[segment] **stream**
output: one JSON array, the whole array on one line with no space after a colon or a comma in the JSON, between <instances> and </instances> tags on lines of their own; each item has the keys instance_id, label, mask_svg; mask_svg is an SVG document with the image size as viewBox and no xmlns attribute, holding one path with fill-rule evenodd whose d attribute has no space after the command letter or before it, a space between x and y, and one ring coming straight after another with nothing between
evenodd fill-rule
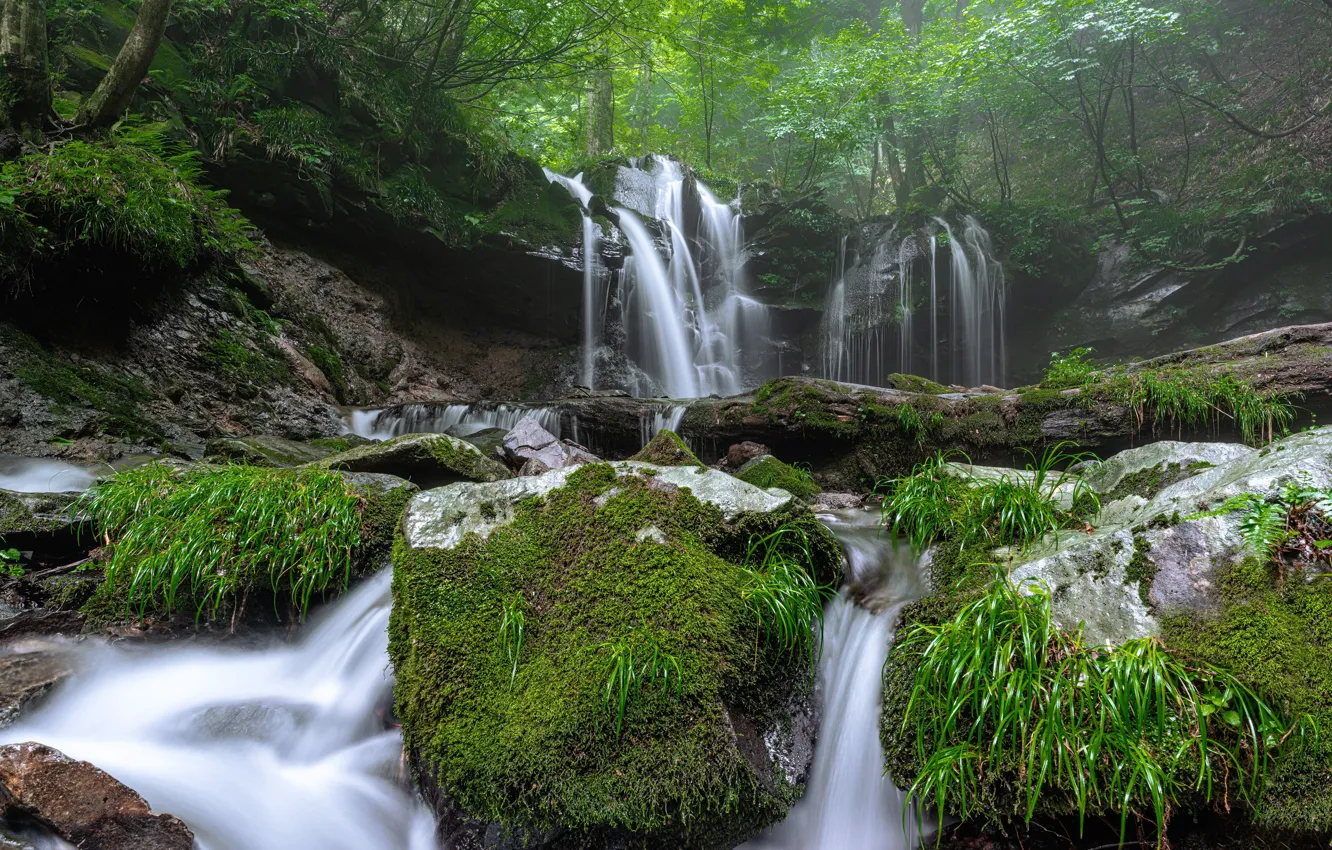
<instances>
[{"instance_id":1,"label":"stream","mask_svg":"<svg viewBox=\"0 0 1332 850\"><path fill-rule=\"evenodd\" d=\"M194 830L198 850L436 850L432 815L402 783L401 736L383 721L393 686L386 653L390 573L372 578L314 620L301 640L258 648L191 644L106 644L89 639L71 648L78 671L34 713L0 735L4 742L39 741L98 766L144 796L155 811L176 814ZM819 674L825 709L807 792L785 821L745 847L749 850L901 850L911 845L914 819L903 819L901 795L883 774L878 732L881 673L897 610L927 590L916 559L879 534L875 512L859 511L820 515L842 542L848 554L847 586L828 605ZM68 844L0 833L0 845L46 850Z\"/></svg>"}]
</instances>

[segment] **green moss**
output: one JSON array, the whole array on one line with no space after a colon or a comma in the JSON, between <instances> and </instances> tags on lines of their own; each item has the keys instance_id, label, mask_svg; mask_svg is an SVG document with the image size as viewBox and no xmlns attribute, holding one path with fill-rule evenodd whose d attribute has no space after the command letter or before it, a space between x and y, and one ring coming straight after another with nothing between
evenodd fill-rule
<instances>
[{"instance_id":1,"label":"green moss","mask_svg":"<svg viewBox=\"0 0 1332 850\"><path fill-rule=\"evenodd\" d=\"M209 460L239 462L255 466L276 467L294 467L317 460L327 455L327 451L309 444L266 435L238 438L221 438L208 441L204 452Z\"/></svg>"},{"instance_id":2,"label":"green moss","mask_svg":"<svg viewBox=\"0 0 1332 850\"><path fill-rule=\"evenodd\" d=\"M312 362L322 372L334 389L336 398L340 401L346 401L347 390L342 361L337 352L331 349L316 345L308 346L307 352Z\"/></svg>"},{"instance_id":3,"label":"green moss","mask_svg":"<svg viewBox=\"0 0 1332 850\"><path fill-rule=\"evenodd\" d=\"M665 466L689 466L702 467L706 466L693 453L683 439L671 430L663 429L641 450L630 459Z\"/></svg>"},{"instance_id":4,"label":"green moss","mask_svg":"<svg viewBox=\"0 0 1332 850\"><path fill-rule=\"evenodd\" d=\"M747 462L735 475L741 480L763 489L774 487L782 489L803 500L810 500L821 492L821 488L810 473L804 468L787 465L771 455L765 455Z\"/></svg>"},{"instance_id":5,"label":"green moss","mask_svg":"<svg viewBox=\"0 0 1332 850\"><path fill-rule=\"evenodd\" d=\"M1104 501L1108 503L1132 495L1150 499L1165 488L1188 478L1214 465L1205 461L1197 461L1186 464L1176 462L1159 464L1155 466L1126 474L1105 497Z\"/></svg>"},{"instance_id":6,"label":"green moss","mask_svg":"<svg viewBox=\"0 0 1332 850\"><path fill-rule=\"evenodd\" d=\"M441 475L457 480L490 482L510 477L509 471L497 461L485 456L479 449L463 440L442 434L407 434L382 442L371 442L316 461L311 465L323 468L365 472L377 472L415 478L418 474L430 479L433 485Z\"/></svg>"},{"instance_id":7,"label":"green moss","mask_svg":"<svg viewBox=\"0 0 1332 850\"><path fill-rule=\"evenodd\" d=\"M731 527L716 508L643 476L618 477L610 465L592 463L572 473L566 486L520 504L512 521L482 538L471 534L452 549L410 550L400 538L394 551L394 605L390 625L390 651L397 677L397 706L408 746L436 778L445 794L470 817L505 824L517 831L563 825L574 831L634 832L634 846L684 848L719 846L783 817L798 793L768 761L761 744L746 757L735 736L769 728L776 710L812 682L808 658L778 651L764 641L756 616L741 599L745 576L740 564L749 533L792 516L767 517ZM681 693L645 685L628 704L622 735L603 700L608 644L633 639L642 629L680 663ZM515 674L498 641L505 602L520 594L524 600L526 632ZM809 526L819 538L817 572L837 571L823 530ZM649 526L661 534L640 535Z\"/></svg>"},{"instance_id":8,"label":"green moss","mask_svg":"<svg viewBox=\"0 0 1332 850\"><path fill-rule=\"evenodd\" d=\"M1157 572L1157 566L1149 557L1151 546L1144 536L1140 534L1135 534L1133 539L1134 547L1133 555L1126 569L1126 576L1128 583L1137 585L1140 598L1144 605L1151 606L1150 597L1151 587Z\"/></svg>"},{"instance_id":9,"label":"green moss","mask_svg":"<svg viewBox=\"0 0 1332 850\"><path fill-rule=\"evenodd\" d=\"M268 338L252 339L228 328L223 328L201 353L201 359L206 367L237 385L259 387L265 387L290 384L294 380L280 349Z\"/></svg>"},{"instance_id":10,"label":"green moss","mask_svg":"<svg viewBox=\"0 0 1332 850\"><path fill-rule=\"evenodd\" d=\"M17 377L32 390L54 402L59 407L89 408L97 412L100 426L108 434L132 438L161 439L160 429L143 415L140 405L153 399L153 394L140 379L108 368L66 362L44 348L37 340L10 326L0 324L0 344L9 351L10 366Z\"/></svg>"},{"instance_id":11,"label":"green moss","mask_svg":"<svg viewBox=\"0 0 1332 850\"><path fill-rule=\"evenodd\" d=\"M925 394L942 394L950 392L949 388L934 381L919 376L895 373L888 376L885 382L886 387L909 392Z\"/></svg>"},{"instance_id":12,"label":"green moss","mask_svg":"<svg viewBox=\"0 0 1332 850\"><path fill-rule=\"evenodd\" d=\"M375 441L353 434L348 434L337 437L316 438L310 441L310 445L336 453L344 452L357 447L373 444Z\"/></svg>"},{"instance_id":13,"label":"green moss","mask_svg":"<svg viewBox=\"0 0 1332 850\"><path fill-rule=\"evenodd\" d=\"M1254 558L1241 563L1219 579L1223 608L1212 617L1192 613L1171 615L1162 620L1162 634L1169 648L1199 662L1224 667L1262 694L1277 699L1291 715L1309 713L1319 728L1317 739L1287 758L1269 773L1262 808L1255 814L1258 823L1285 830L1332 831L1332 696L1332 583L1324 579L1277 584L1269 566Z\"/></svg>"},{"instance_id":14,"label":"green moss","mask_svg":"<svg viewBox=\"0 0 1332 850\"><path fill-rule=\"evenodd\" d=\"M16 496L6 491L0 490L0 533L22 533L43 530L40 523L24 503Z\"/></svg>"}]
</instances>

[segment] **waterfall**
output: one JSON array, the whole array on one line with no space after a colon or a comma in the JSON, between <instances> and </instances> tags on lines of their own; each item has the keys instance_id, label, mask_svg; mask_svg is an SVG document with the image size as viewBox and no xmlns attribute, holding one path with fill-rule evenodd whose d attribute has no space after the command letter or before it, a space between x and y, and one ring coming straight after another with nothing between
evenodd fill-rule
<instances>
[{"instance_id":1,"label":"waterfall","mask_svg":"<svg viewBox=\"0 0 1332 850\"><path fill-rule=\"evenodd\" d=\"M83 492L97 479L99 471L78 466L57 460L20 457L11 457L0 455L0 490L19 492Z\"/></svg>"},{"instance_id":2,"label":"waterfall","mask_svg":"<svg viewBox=\"0 0 1332 850\"><path fill-rule=\"evenodd\" d=\"M433 817L393 775L401 775L402 739L386 718L392 684L387 655L390 572L373 577L326 612L324 619L298 642L253 649L188 644L115 646L92 640L66 648L79 671L51 695L36 712L2 733L5 742L37 741L95 765L143 795L155 811L176 814L195 831L197 850L435 850Z\"/></svg>"},{"instance_id":3,"label":"waterfall","mask_svg":"<svg viewBox=\"0 0 1332 850\"><path fill-rule=\"evenodd\" d=\"M590 212L590 204L593 193L583 184L583 172L569 178L543 167L543 172L549 181L564 186L579 202L582 207L582 250L583 278L580 362L579 381L584 386L590 388L595 385L595 361L599 340L597 320L597 306L600 302L599 282L603 272L599 260L600 231Z\"/></svg>"},{"instance_id":4,"label":"waterfall","mask_svg":"<svg viewBox=\"0 0 1332 850\"><path fill-rule=\"evenodd\" d=\"M883 669L897 615L903 604L928 592L916 559L879 530L876 511L858 511L819 515L842 543L848 559L847 586L827 605L819 679L824 711L805 795L795 804L786 820L746 846L744 850L907 850L918 846L914 815L903 816L903 794L883 772L883 755L879 738Z\"/></svg>"},{"instance_id":5,"label":"waterfall","mask_svg":"<svg viewBox=\"0 0 1332 850\"><path fill-rule=\"evenodd\" d=\"M489 428L502 428L509 431L523 418L534 417L544 429L557 437L561 436L562 409L557 405L536 405L502 404L490 406L478 404L409 404L378 410L352 410L345 420L348 432L369 439L387 439L405 434L418 433L448 433L455 436L465 436Z\"/></svg>"},{"instance_id":6,"label":"waterfall","mask_svg":"<svg viewBox=\"0 0 1332 850\"><path fill-rule=\"evenodd\" d=\"M630 253L625 259L622 290L625 355L648 379L624 386L637 395L665 394L674 398L737 394L764 377L765 359L776 353L770 339L770 310L747 293L744 276L745 256L743 222L735 204L720 202L702 182L687 178L680 164L665 157L650 157L617 170L614 210ZM595 327L599 286L589 282L585 270L584 327ZM581 180L547 173L551 180L567 187L586 209L591 196ZM588 372L588 350L597 343L585 333L583 365Z\"/></svg>"},{"instance_id":7,"label":"waterfall","mask_svg":"<svg viewBox=\"0 0 1332 850\"><path fill-rule=\"evenodd\" d=\"M937 381L967 385L1000 384L1006 379L1007 360L1004 274L988 233L974 216L964 216L958 228L938 217L928 229L898 237L896 227L872 222L861 226L853 259L848 263L845 240L828 290L821 331L823 376L834 380L879 385L895 372L925 375ZM928 279L929 326L915 320L917 309L923 300ZM885 352L885 342L896 339L895 351ZM941 243L946 243L946 257L940 258Z\"/></svg>"}]
</instances>

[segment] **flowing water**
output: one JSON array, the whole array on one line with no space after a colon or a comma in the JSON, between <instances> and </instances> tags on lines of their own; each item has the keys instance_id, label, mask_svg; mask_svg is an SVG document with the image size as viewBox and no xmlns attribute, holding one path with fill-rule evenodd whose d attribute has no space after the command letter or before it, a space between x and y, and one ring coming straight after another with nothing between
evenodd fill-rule
<instances>
[{"instance_id":1,"label":"flowing water","mask_svg":"<svg viewBox=\"0 0 1332 850\"><path fill-rule=\"evenodd\" d=\"M973 386L1004 383L1007 370L1005 278L988 233L975 217L964 216L958 227L939 217L927 229L900 236L895 226L868 224L862 228L859 248L848 263L848 244L844 238L826 297L822 327L823 377L847 382L880 385L896 372L928 376L937 381ZM928 326L923 320L928 310Z\"/></svg>"},{"instance_id":2,"label":"flowing water","mask_svg":"<svg viewBox=\"0 0 1332 850\"><path fill-rule=\"evenodd\" d=\"M747 846L745 850L904 850L918 846L915 815L903 816L903 795L883 772L883 756L879 738L883 665L886 659L898 610L906 603L928 592L917 559L879 530L875 512L853 511L819 516L842 542L848 558L846 585L826 609L819 684L823 702L823 714L806 793L783 822Z\"/></svg>"},{"instance_id":3,"label":"flowing water","mask_svg":"<svg viewBox=\"0 0 1332 850\"><path fill-rule=\"evenodd\" d=\"M601 300L601 281L606 271L599 260L600 228L593 220L590 210L590 203L594 193L583 183L583 176L581 172L573 177L563 176L543 167L546 178L553 183L558 183L568 190L579 202L582 208L583 237L581 251L583 270L582 316L582 343L580 349L580 381L583 386L590 388L595 384L595 365L596 351L600 343L600 333L597 322L598 306Z\"/></svg>"},{"instance_id":4,"label":"flowing water","mask_svg":"<svg viewBox=\"0 0 1332 850\"><path fill-rule=\"evenodd\" d=\"M79 671L35 713L0 734L5 742L39 741L99 767L144 796L155 811L178 815L195 831L199 850L435 850L433 818L400 782L401 736L384 721L393 679L388 671L386 630L390 601L388 572L366 582L337 605L300 642L250 650L216 646L111 646L89 641L72 648Z\"/></svg>"},{"instance_id":5,"label":"flowing water","mask_svg":"<svg viewBox=\"0 0 1332 850\"><path fill-rule=\"evenodd\" d=\"M34 458L0 456L0 489L18 492L81 492L89 487L97 477L94 471L58 460Z\"/></svg>"},{"instance_id":6,"label":"flowing water","mask_svg":"<svg viewBox=\"0 0 1332 850\"><path fill-rule=\"evenodd\" d=\"M528 417L535 418L541 426L556 437L561 437L561 408L556 405L545 405L410 404L386 409L352 410L345 420L349 433L372 439L387 439L405 434L418 433L448 433L458 436L466 436L488 428L512 429L521 420Z\"/></svg>"},{"instance_id":7,"label":"flowing water","mask_svg":"<svg viewBox=\"0 0 1332 850\"><path fill-rule=\"evenodd\" d=\"M617 171L614 212L627 245L621 299L624 355L648 380L623 387L639 396L664 394L676 398L735 394L760 382L777 349L769 338L771 321L768 308L748 294L744 279L745 247L742 218L735 204L720 202L701 181L688 179L678 162L662 157L652 157ZM598 379L592 372L598 338L585 332L581 356L583 382L594 387ZM596 326L597 307L603 300L599 288L585 277L584 328ZM565 187L587 208L591 197L580 177L547 176ZM592 250L585 225L584 255Z\"/></svg>"}]
</instances>

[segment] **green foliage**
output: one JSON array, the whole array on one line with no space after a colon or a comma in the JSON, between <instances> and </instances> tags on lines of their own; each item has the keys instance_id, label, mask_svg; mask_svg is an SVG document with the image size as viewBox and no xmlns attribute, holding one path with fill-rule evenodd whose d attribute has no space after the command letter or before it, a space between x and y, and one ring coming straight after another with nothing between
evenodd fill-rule
<instances>
[{"instance_id":1,"label":"green foliage","mask_svg":"<svg viewBox=\"0 0 1332 850\"><path fill-rule=\"evenodd\" d=\"M228 328L223 328L201 353L201 358L209 367L234 384L261 387L291 383L292 378L290 370L281 352L269 338L252 339Z\"/></svg>"},{"instance_id":2,"label":"green foliage","mask_svg":"<svg viewBox=\"0 0 1332 850\"><path fill-rule=\"evenodd\" d=\"M1255 494L1241 494L1226 500L1216 508L1191 515L1190 519L1208 516L1219 516L1237 512L1241 513L1238 529L1253 553L1266 562L1276 562L1282 570L1288 565L1306 566L1314 563L1332 561L1332 545L1327 538L1332 537L1332 492L1315 489L1299 483L1291 483L1278 493L1268 497Z\"/></svg>"},{"instance_id":3,"label":"green foliage","mask_svg":"<svg viewBox=\"0 0 1332 850\"><path fill-rule=\"evenodd\" d=\"M1161 847L1168 817L1194 800L1238 800L1258 807L1269 768L1305 738L1307 719L1292 723L1232 674L1183 663L1155 639L1134 640L1112 649L1086 645L1079 630L1064 632L1053 625L1049 591L1037 584L1014 586L1000 573L984 595L964 606L951 621L913 626L894 652L920 656L903 721L904 734L914 730L919 771L908 790L908 799L937 808L939 816L982 817L997 821L1072 810L1083 823L1089 814L1119 814L1122 837L1131 817L1154 821Z\"/></svg>"},{"instance_id":4,"label":"green foliage","mask_svg":"<svg viewBox=\"0 0 1332 850\"><path fill-rule=\"evenodd\" d=\"M918 552L940 539L954 538L964 547L973 541L983 541L986 546L1027 546L1052 532L1058 541L1058 531L1085 513L1099 509L1099 499L1084 480L1067 469L1087 456L1069 451L1067 442L1046 449L1039 458L1030 452L1024 475L1014 473L983 478L954 463L954 457L970 463L960 451L939 452L914 467L910 475L880 483L878 489L883 492L882 521L895 534L904 534Z\"/></svg>"},{"instance_id":5,"label":"green foliage","mask_svg":"<svg viewBox=\"0 0 1332 850\"><path fill-rule=\"evenodd\" d=\"M501 612L502 616L499 633L501 651L506 661L512 664L511 682L516 677L526 632L526 600L520 595L515 595L503 601Z\"/></svg>"},{"instance_id":6,"label":"green foliage","mask_svg":"<svg viewBox=\"0 0 1332 850\"><path fill-rule=\"evenodd\" d=\"M897 407L895 417L902 430L909 435L913 435L918 445L923 448L928 442L931 436L938 431L944 420L943 414L938 411L923 415L911 404L902 404Z\"/></svg>"},{"instance_id":7,"label":"green foliage","mask_svg":"<svg viewBox=\"0 0 1332 850\"><path fill-rule=\"evenodd\" d=\"M682 671L678 658L662 649L654 636L646 630L639 628L632 638L623 638L598 644L595 648L605 653L605 685L603 691L603 703L616 719L616 738L621 737L625 715L631 700L640 691L645 681L659 683L664 690L674 690L677 697L683 693Z\"/></svg>"},{"instance_id":8,"label":"green foliage","mask_svg":"<svg viewBox=\"0 0 1332 850\"><path fill-rule=\"evenodd\" d=\"M20 564L21 556L19 550L12 548L0 549L0 567L6 575L12 578L22 578L25 572L24 567Z\"/></svg>"},{"instance_id":9,"label":"green foliage","mask_svg":"<svg viewBox=\"0 0 1332 850\"><path fill-rule=\"evenodd\" d=\"M808 535L800 526L784 525L770 533L750 539L743 568L749 577L741 592L741 597L754 612L768 637L785 652L795 653L803 649L809 654L812 667L822 643L824 604L832 594L833 587L818 584L813 574L814 555Z\"/></svg>"},{"instance_id":10,"label":"green foliage","mask_svg":"<svg viewBox=\"0 0 1332 850\"><path fill-rule=\"evenodd\" d=\"M30 154L0 166L0 276L9 278L16 291L45 284L31 277L38 264L60 261L85 251L98 251L129 256L144 268L186 268L212 255L243 253L251 249L246 221L224 203L225 193L202 185L198 152L168 141L159 127L120 126L104 141L73 140L53 145L48 152Z\"/></svg>"},{"instance_id":11,"label":"green foliage","mask_svg":"<svg viewBox=\"0 0 1332 850\"><path fill-rule=\"evenodd\" d=\"M1296 414L1289 395L1260 393L1251 383L1227 373L1218 375L1203 369L1131 371L1105 380L1105 391L1132 411L1140 428L1149 421L1155 426L1167 426L1182 434L1185 429L1204 429L1228 420L1246 443L1257 444L1270 441L1287 432Z\"/></svg>"},{"instance_id":12,"label":"green foliage","mask_svg":"<svg viewBox=\"0 0 1332 850\"><path fill-rule=\"evenodd\" d=\"M1091 348L1078 347L1063 355L1052 353L1050 364L1045 371L1041 386L1048 389L1062 389L1074 387L1082 387L1095 381L1096 369L1090 361Z\"/></svg>"},{"instance_id":13,"label":"green foliage","mask_svg":"<svg viewBox=\"0 0 1332 850\"><path fill-rule=\"evenodd\" d=\"M336 350L317 345L311 345L306 349L312 363L322 372L334 389L336 398L340 401L346 401L347 387L342 360Z\"/></svg>"},{"instance_id":14,"label":"green foliage","mask_svg":"<svg viewBox=\"0 0 1332 850\"><path fill-rule=\"evenodd\" d=\"M272 469L241 466L198 466L182 468L157 461L102 479L82 499L111 546L105 569L108 586L126 588L129 601L143 611L153 608L175 609L179 600L192 599L200 613L216 610L259 587L286 592L303 612L314 595L345 587L350 579L352 550L361 542L363 499L340 474L315 469Z\"/></svg>"}]
</instances>

